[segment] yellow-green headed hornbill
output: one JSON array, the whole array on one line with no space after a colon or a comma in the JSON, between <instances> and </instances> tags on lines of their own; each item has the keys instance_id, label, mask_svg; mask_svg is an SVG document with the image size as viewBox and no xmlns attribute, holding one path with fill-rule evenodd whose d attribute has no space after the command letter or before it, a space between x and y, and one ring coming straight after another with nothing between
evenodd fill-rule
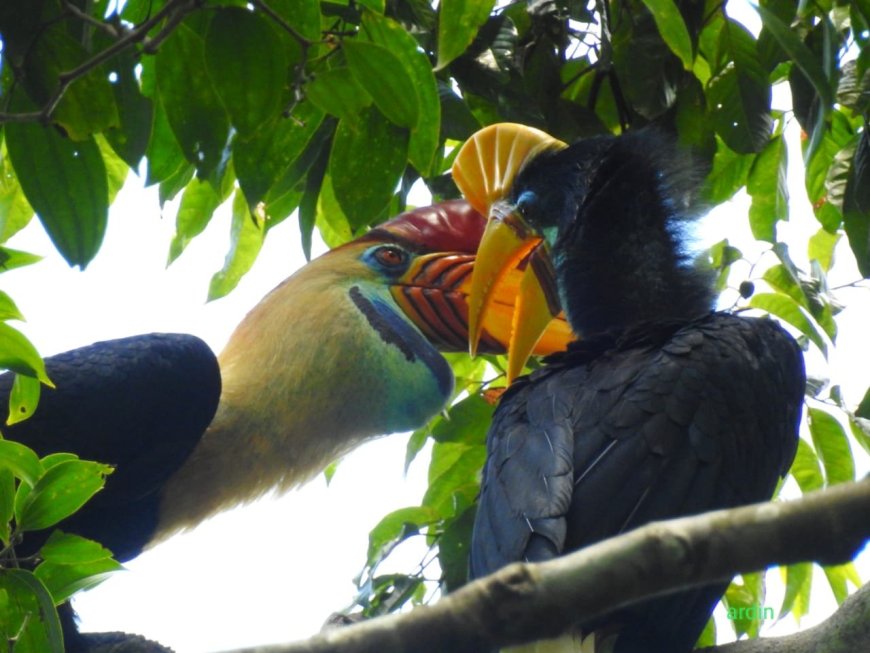
<instances>
[{"instance_id":1,"label":"yellow-green headed hornbill","mask_svg":"<svg viewBox=\"0 0 870 653\"><path fill-rule=\"evenodd\" d=\"M488 454L472 539L471 564L473 576L481 577L515 561L542 561L653 521L769 499L795 455L805 380L802 353L793 339L773 321L712 311L715 299L711 276L694 266L684 239L698 177L665 136L648 130L582 140L568 146L537 130L503 123L485 128L465 143L454 164L454 179L474 207L490 217L475 263L470 300L470 333L472 349L503 274L522 258L528 261L515 317L521 349L510 367L516 371L540 328L551 316L555 291L579 340L531 375L517 380L502 398L487 437ZM726 585L717 584L639 603L592 622L578 623L576 632L545 649L573 651L582 638L584 649L617 653L683 653L691 650Z\"/></svg>"},{"instance_id":2,"label":"yellow-green headed hornbill","mask_svg":"<svg viewBox=\"0 0 870 653\"><path fill-rule=\"evenodd\" d=\"M146 546L184 528L191 527L219 511L257 498L273 488L285 489L303 482L368 437L417 428L445 406L453 390L452 370L437 350L455 351L467 348L467 296L474 256L486 220L463 201L452 201L406 213L309 263L268 294L239 324L218 360L198 337L176 334L153 334L99 343L50 358L46 367L57 389L46 389L34 417L4 430L5 437L25 443L42 455L64 450L116 466L103 491L61 527L102 542L122 561L134 557ZM494 316L485 323L484 348L503 352L509 340L514 289L507 289ZM552 323L538 353L562 350L572 336L563 318ZM13 378L0 376L0 406L7 401ZM22 547L39 546L39 537L27 537Z\"/></svg>"}]
</instances>

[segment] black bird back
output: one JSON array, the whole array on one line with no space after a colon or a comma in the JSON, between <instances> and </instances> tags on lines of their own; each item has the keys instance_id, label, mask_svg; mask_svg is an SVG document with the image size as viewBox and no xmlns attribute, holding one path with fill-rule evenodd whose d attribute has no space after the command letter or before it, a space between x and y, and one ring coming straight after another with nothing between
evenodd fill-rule
<instances>
[{"instance_id":1,"label":"black bird back","mask_svg":"<svg viewBox=\"0 0 870 653\"><path fill-rule=\"evenodd\" d=\"M192 452L215 413L221 389L220 373L215 355L205 343L195 336L179 334L150 334L99 343L46 358L47 370L57 389L43 388L40 404L31 419L2 429L4 436L33 448L41 456L58 452L72 452L83 458L116 466L103 489L81 511L60 525L62 529L102 542L122 561L135 557L149 541L157 525L160 489ZM49 533L27 533L19 553L34 552ZM9 373L0 377L0 406L7 405L13 377Z\"/></svg>"}]
</instances>

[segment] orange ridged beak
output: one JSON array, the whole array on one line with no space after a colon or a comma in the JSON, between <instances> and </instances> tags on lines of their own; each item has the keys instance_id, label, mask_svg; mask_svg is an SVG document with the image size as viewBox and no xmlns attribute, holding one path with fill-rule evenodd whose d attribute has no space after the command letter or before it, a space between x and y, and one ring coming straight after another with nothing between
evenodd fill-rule
<instances>
[{"instance_id":1,"label":"orange ridged beak","mask_svg":"<svg viewBox=\"0 0 870 653\"><path fill-rule=\"evenodd\" d=\"M511 270L522 269L522 276L515 290L514 309L508 343L508 382L518 376L559 310L554 273L547 249L541 238L523 219L513 206L503 200L508 194L514 179L526 162L542 151L565 148L565 144L538 130L521 125L506 123L487 127L473 135L462 147L454 163L452 176L470 204L489 217L478 251L472 279L469 300L469 346L472 356L476 353L495 297L504 297L506 290L502 287Z\"/></svg>"},{"instance_id":2,"label":"orange ridged beak","mask_svg":"<svg viewBox=\"0 0 870 653\"><path fill-rule=\"evenodd\" d=\"M469 339L469 296L471 292L472 272L476 264L476 255L464 253L433 253L417 257L406 273L391 286L391 294L406 316L415 323L429 340L441 351L466 351ZM498 354L509 352L514 331L512 324L528 267L525 260L520 266L506 269L501 282L491 297L489 309L480 323L478 338L480 352ZM548 322L532 351L535 355L545 355L564 350L575 337L563 316Z\"/></svg>"}]
</instances>

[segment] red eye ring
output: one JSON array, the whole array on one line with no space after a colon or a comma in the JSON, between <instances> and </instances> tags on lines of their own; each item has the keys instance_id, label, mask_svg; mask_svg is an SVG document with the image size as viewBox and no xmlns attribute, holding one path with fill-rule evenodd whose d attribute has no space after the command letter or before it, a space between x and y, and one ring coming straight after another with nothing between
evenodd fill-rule
<instances>
[{"instance_id":1,"label":"red eye ring","mask_svg":"<svg viewBox=\"0 0 870 653\"><path fill-rule=\"evenodd\" d=\"M404 266L407 262L408 254L400 248L393 246L384 246L377 249L374 253L375 259L383 266L392 268Z\"/></svg>"}]
</instances>

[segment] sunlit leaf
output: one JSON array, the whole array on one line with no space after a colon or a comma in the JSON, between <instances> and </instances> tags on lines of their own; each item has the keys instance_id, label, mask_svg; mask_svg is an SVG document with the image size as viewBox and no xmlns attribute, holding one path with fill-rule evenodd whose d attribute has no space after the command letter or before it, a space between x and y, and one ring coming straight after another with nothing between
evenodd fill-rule
<instances>
[{"instance_id":1,"label":"sunlit leaf","mask_svg":"<svg viewBox=\"0 0 870 653\"><path fill-rule=\"evenodd\" d=\"M367 556L367 565L372 568L400 543L409 537L417 533L423 528L437 520L438 515L432 508L421 506L398 509L384 516L370 532Z\"/></svg>"},{"instance_id":2,"label":"sunlit leaf","mask_svg":"<svg viewBox=\"0 0 870 653\"><path fill-rule=\"evenodd\" d=\"M67 460L51 467L37 482L21 504L16 504L16 520L23 531L40 530L52 526L75 512L105 485L105 477L113 470L109 466L94 462L79 460Z\"/></svg>"},{"instance_id":3,"label":"sunlit leaf","mask_svg":"<svg viewBox=\"0 0 870 653\"><path fill-rule=\"evenodd\" d=\"M797 482L802 492L807 493L824 487L824 478L817 454L805 440L799 439L796 455L791 467L790 472Z\"/></svg>"},{"instance_id":4,"label":"sunlit leaf","mask_svg":"<svg viewBox=\"0 0 870 653\"><path fill-rule=\"evenodd\" d=\"M820 349L823 354L827 355L827 343L819 331L814 321L794 299L785 295L777 293L761 293L753 295L750 301L750 305L768 312L782 319L796 328L805 335Z\"/></svg>"},{"instance_id":5,"label":"sunlit leaf","mask_svg":"<svg viewBox=\"0 0 870 653\"><path fill-rule=\"evenodd\" d=\"M436 69L440 69L444 67L464 52L474 39L480 26L487 20L494 5L494 0L442 0L439 6L438 39L438 57Z\"/></svg>"},{"instance_id":6,"label":"sunlit leaf","mask_svg":"<svg viewBox=\"0 0 870 653\"><path fill-rule=\"evenodd\" d=\"M16 374L9 397L9 415L6 423L10 426L25 420L32 416L38 405L41 393L41 382L36 378L20 374Z\"/></svg>"},{"instance_id":7,"label":"sunlit leaf","mask_svg":"<svg viewBox=\"0 0 870 653\"><path fill-rule=\"evenodd\" d=\"M51 382L47 375L44 363L36 350L26 337L17 330L5 323L0 323L0 369L5 369L36 378L43 383L51 386Z\"/></svg>"},{"instance_id":8,"label":"sunlit leaf","mask_svg":"<svg viewBox=\"0 0 870 653\"><path fill-rule=\"evenodd\" d=\"M8 641L14 638L16 650L46 653L64 653L63 637L59 619L50 593L34 574L24 569L6 568L0 570L0 592L5 594L7 601L0 624L0 635Z\"/></svg>"},{"instance_id":9,"label":"sunlit leaf","mask_svg":"<svg viewBox=\"0 0 870 653\"><path fill-rule=\"evenodd\" d=\"M234 289L244 274L249 270L262 246L265 233L265 222L262 215L252 213L249 208L242 192L237 191L234 196L232 208L231 245L225 260L223 268L212 277L209 288L208 300L213 300L224 296Z\"/></svg>"},{"instance_id":10,"label":"sunlit leaf","mask_svg":"<svg viewBox=\"0 0 870 653\"><path fill-rule=\"evenodd\" d=\"M22 444L7 440L0 439L0 467L10 470L14 476L31 486L35 485L43 473L43 467L34 451Z\"/></svg>"},{"instance_id":11,"label":"sunlit leaf","mask_svg":"<svg viewBox=\"0 0 870 653\"><path fill-rule=\"evenodd\" d=\"M791 613L798 621L809 612L810 593L812 585L812 571L813 567L811 563L800 563L784 567L782 572L785 576L785 593L778 617L782 618Z\"/></svg>"},{"instance_id":12,"label":"sunlit leaf","mask_svg":"<svg viewBox=\"0 0 870 653\"><path fill-rule=\"evenodd\" d=\"M816 408L810 407L808 411L808 423L814 446L822 463L825 472L826 484L831 485L855 480L855 467L853 457L843 425L832 415L826 411Z\"/></svg>"},{"instance_id":13,"label":"sunlit leaf","mask_svg":"<svg viewBox=\"0 0 870 653\"><path fill-rule=\"evenodd\" d=\"M682 16L677 6L673 0L643 0L643 3L652 14L662 39L673 53L681 60L685 70L692 70L694 57L691 39Z\"/></svg>"},{"instance_id":14,"label":"sunlit leaf","mask_svg":"<svg viewBox=\"0 0 870 653\"><path fill-rule=\"evenodd\" d=\"M168 264L173 263L193 239L203 231L208 224L214 212L220 204L222 199L211 183L194 178L188 184L182 196L181 201L176 217L176 230L170 245Z\"/></svg>"},{"instance_id":15,"label":"sunlit leaf","mask_svg":"<svg viewBox=\"0 0 870 653\"><path fill-rule=\"evenodd\" d=\"M787 153L784 139L780 135L771 140L757 156L750 172L747 183L747 191L752 199L749 211L749 220L753 235L756 239L771 242L776 240L776 221L788 220L788 205L789 195L786 181L787 165Z\"/></svg>"}]
</instances>

